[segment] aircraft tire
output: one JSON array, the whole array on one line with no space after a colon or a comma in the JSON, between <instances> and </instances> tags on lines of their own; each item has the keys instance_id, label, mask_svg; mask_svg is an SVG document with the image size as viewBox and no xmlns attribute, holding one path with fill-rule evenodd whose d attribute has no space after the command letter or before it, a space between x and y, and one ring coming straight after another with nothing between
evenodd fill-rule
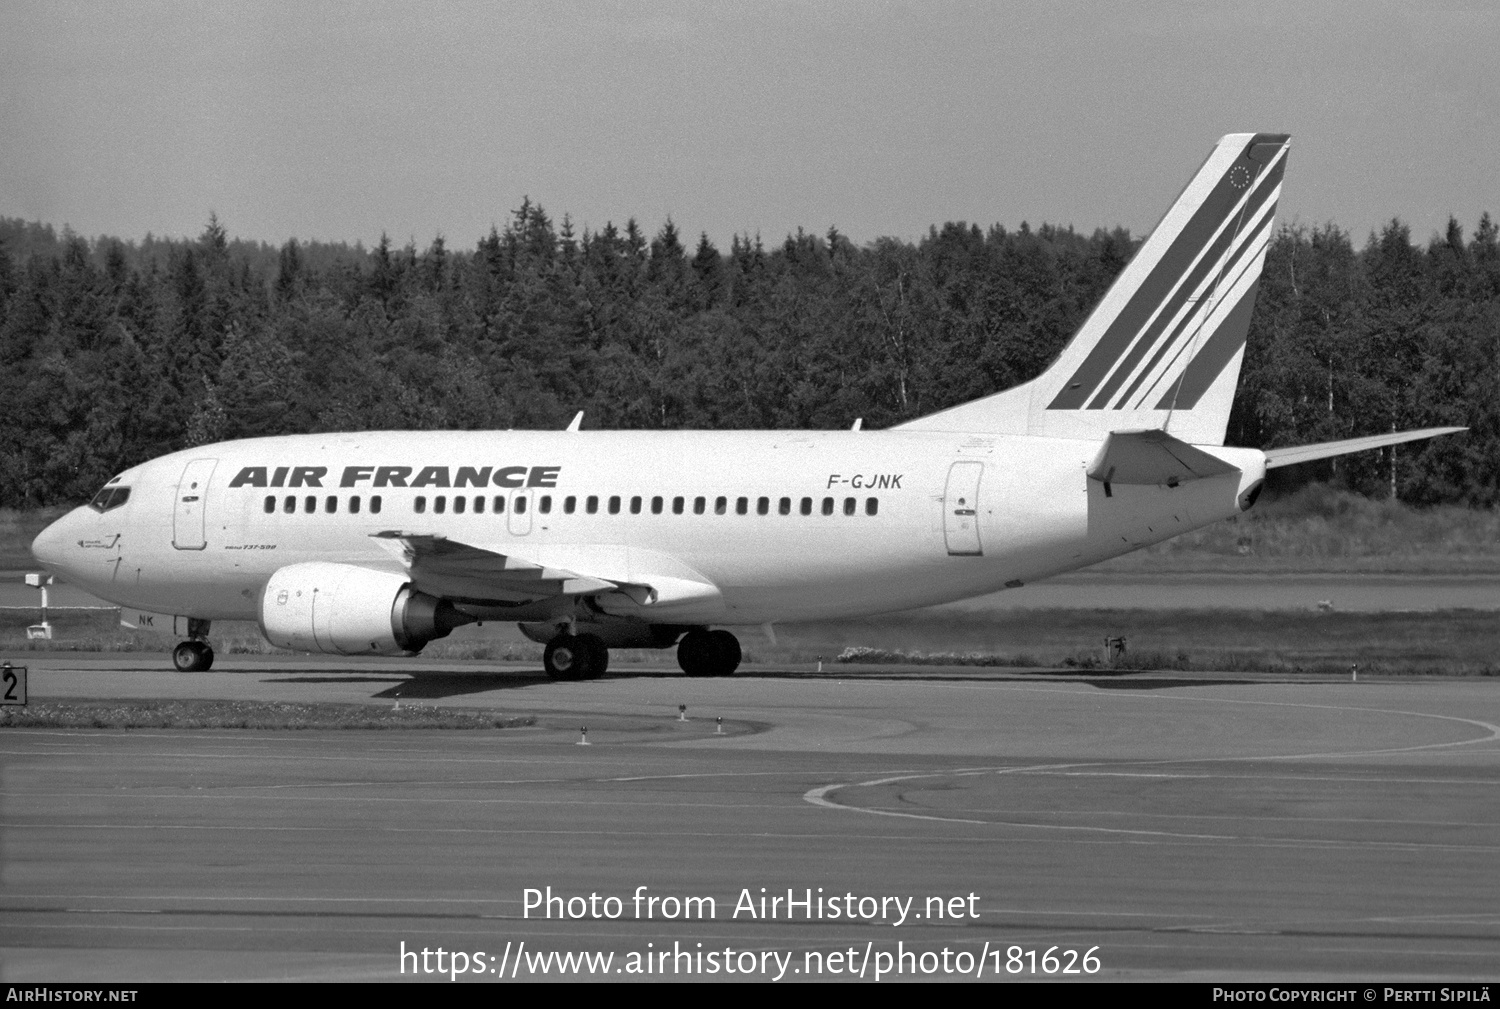
<instances>
[{"instance_id":1,"label":"aircraft tire","mask_svg":"<svg viewBox=\"0 0 1500 1009\"><path fill-rule=\"evenodd\" d=\"M713 638L709 632L695 628L684 635L677 648L677 659L679 666L687 676L702 677L715 675L717 649Z\"/></svg>"},{"instance_id":2,"label":"aircraft tire","mask_svg":"<svg viewBox=\"0 0 1500 1009\"><path fill-rule=\"evenodd\" d=\"M214 653L207 644L199 641L186 641L178 644L173 651L173 660L175 668L182 672L203 672L211 669L214 659Z\"/></svg>"},{"instance_id":3,"label":"aircraft tire","mask_svg":"<svg viewBox=\"0 0 1500 1009\"><path fill-rule=\"evenodd\" d=\"M590 647L581 639L588 636L577 636L566 634L561 634L551 640L546 646L543 659L545 671L550 678L561 681L574 681L584 679L589 674Z\"/></svg>"},{"instance_id":4,"label":"aircraft tire","mask_svg":"<svg viewBox=\"0 0 1500 1009\"><path fill-rule=\"evenodd\" d=\"M582 678L601 678L607 670L609 659L608 649L601 637L586 633L576 636L577 647L583 652L585 669Z\"/></svg>"},{"instance_id":5,"label":"aircraft tire","mask_svg":"<svg viewBox=\"0 0 1500 1009\"><path fill-rule=\"evenodd\" d=\"M724 676L733 675L742 659L742 649L736 636L727 630L719 629L708 633L708 635L714 647L715 663L715 675Z\"/></svg>"}]
</instances>

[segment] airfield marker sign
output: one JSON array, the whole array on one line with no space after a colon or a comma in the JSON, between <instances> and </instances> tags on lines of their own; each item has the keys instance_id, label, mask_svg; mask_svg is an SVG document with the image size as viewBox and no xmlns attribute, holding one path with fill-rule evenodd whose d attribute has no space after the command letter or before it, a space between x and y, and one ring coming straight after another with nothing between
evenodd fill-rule
<instances>
[{"instance_id":1,"label":"airfield marker sign","mask_svg":"<svg viewBox=\"0 0 1500 1009\"><path fill-rule=\"evenodd\" d=\"M8 661L0 665L0 705L14 705L25 706L27 702L27 666L14 666Z\"/></svg>"}]
</instances>

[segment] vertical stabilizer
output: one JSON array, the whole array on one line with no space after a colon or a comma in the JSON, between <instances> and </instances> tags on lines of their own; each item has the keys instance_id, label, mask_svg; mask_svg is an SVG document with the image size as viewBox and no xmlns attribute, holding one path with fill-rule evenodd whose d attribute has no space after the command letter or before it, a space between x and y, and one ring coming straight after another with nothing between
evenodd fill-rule
<instances>
[{"instance_id":1,"label":"vertical stabilizer","mask_svg":"<svg viewBox=\"0 0 1500 1009\"><path fill-rule=\"evenodd\" d=\"M1049 369L1036 379L1016 388L900 425L909 430L989 431L1059 437L1102 438L1112 431L1163 430L1188 443L1222 445L1285 168L1290 137L1281 133L1226 135Z\"/></svg>"}]
</instances>

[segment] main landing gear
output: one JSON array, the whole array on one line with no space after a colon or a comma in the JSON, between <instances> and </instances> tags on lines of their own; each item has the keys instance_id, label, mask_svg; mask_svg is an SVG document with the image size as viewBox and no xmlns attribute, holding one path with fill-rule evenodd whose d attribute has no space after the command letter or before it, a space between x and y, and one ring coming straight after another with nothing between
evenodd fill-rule
<instances>
[{"instance_id":1,"label":"main landing gear","mask_svg":"<svg viewBox=\"0 0 1500 1009\"><path fill-rule=\"evenodd\" d=\"M179 643L173 651L173 660L175 668L182 672L204 672L210 669L214 660L214 652L207 642L198 640L190 640Z\"/></svg>"},{"instance_id":2,"label":"main landing gear","mask_svg":"<svg viewBox=\"0 0 1500 1009\"><path fill-rule=\"evenodd\" d=\"M678 664L688 676L700 677L733 675L741 660L741 647L736 637L728 631L720 629L711 631L695 629L688 632L678 644Z\"/></svg>"},{"instance_id":3,"label":"main landing gear","mask_svg":"<svg viewBox=\"0 0 1500 1009\"><path fill-rule=\"evenodd\" d=\"M604 674L608 666L608 649L602 636L592 633L573 634L564 632L553 637L546 644L543 659L545 671L553 680L574 681L597 678ZM683 635L677 645L678 664L687 675L695 677L726 676L733 674L741 661L742 655L739 641L730 631L695 628ZM637 645L647 647L667 647L680 628L662 627L654 640L642 639Z\"/></svg>"},{"instance_id":4,"label":"main landing gear","mask_svg":"<svg viewBox=\"0 0 1500 1009\"><path fill-rule=\"evenodd\" d=\"M553 679L570 681L596 678L604 674L608 665L608 650L601 638L596 635L587 633L575 635L566 633L553 638L546 646L543 657L545 672Z\"/></svg>"}]
</instances>

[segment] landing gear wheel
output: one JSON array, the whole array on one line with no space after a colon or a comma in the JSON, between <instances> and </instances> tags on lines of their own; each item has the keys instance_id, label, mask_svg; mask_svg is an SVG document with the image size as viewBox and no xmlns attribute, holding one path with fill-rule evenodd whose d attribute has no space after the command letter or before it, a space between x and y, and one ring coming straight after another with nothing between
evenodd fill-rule
<instances>
[{"instance_id":1,"label":"landing gear wheel","mask_svg":"<svg viewBox=\"0 0 1500 1009\"><path fill-rule=\"evenodd\" d=\"M586 678L597 678L603 676L607 669L609 660L608 649L602 638L596 635L586 633L577 636L576 641L579 647L583 650L586 657Z\"/></svg>"},{"instance_id":2,"label":"landing gear wheel","mask_svg":"<svg viewBox=\"0 0 1500 1009\"><path fill-rule=\"evenodd\" d=\"M691 677L710 676L714 674L713 665L714 649L712 640L708 632L701 630L692 630L687 633L678 644L677 653L678 664L685 674Z\"/></svg>"},{"instance_id":3,"label":"landing gear wheel","mask_svg":"<svg viewBox=\"0 0 1500 1009\"><path fill-rule=\"evenodd\" d=\"M696 628L686 634L678 646L678 664L688 676L699 677L732 675L741 660L741 649L737 638L730 632L723 630L707 631Z\"/></svg>"},{"instance_id":4,"label":"landing gear wheel","mask_svg":"<svg viewBox=\"0 0 1500 1009\"><path fill-rule=\"evenodd\" d=\"M570 681L582 679L587 665L586 654L586 646L580 646L578 638L568 634L562 634L552 639L546 646L543 657L544 667L548 676L555 680Z\"/></svg>"},{"instance_id":5,"label":"landing gear wheel","mask_svg":"<svg viewBox=\"0 0 1500 1009\"><path fill-rule=\"evenodd\" d=\"M204 642L194 640L178 643L173 652L173 660L176 670L184 672L204 672L210 669L214 660L213 650Z\"/></svg>"},{"instance_id":6,"label":"landing gear wheel","mask_svg":"<svg viewBox=\"0 0 1500 1009\"><path fill-rule=\"evenodd\" d=\"M720 629L709 632L709 638L713 641L716 653L716 675L725 676L733 675L742 659L742 652L740 644L735 636L727 630Z\"/></svg>"},{"instance_id":7,"label":"landing gear wheel","mask_svg":"<svg viewBox=\"0 0 1500 1009\"><path fill-rule=\"evenodd\" d=\"M608 665L608 651L602 639L592 634L573 635L561 634L548 643L544 652L544 666L548 676L556 680L571 681L593 678L603 675Z\"/></svg>"}]
</instances>

